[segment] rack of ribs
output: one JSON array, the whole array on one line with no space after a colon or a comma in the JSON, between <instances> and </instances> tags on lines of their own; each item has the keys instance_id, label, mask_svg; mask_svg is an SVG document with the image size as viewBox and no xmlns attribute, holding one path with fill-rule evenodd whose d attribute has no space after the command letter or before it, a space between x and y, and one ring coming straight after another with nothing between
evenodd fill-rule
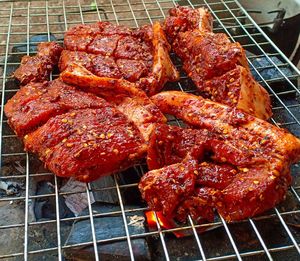
<instances>
[{"instance_id":1,"label":"rack of ribs","mask_svg":"<svg viewBox=\"0 0 300 261\"><path fill-rule=\"evenodd\" d=\"M205 8L194 9L178 6L169 10L170 16L166 18L164 26L166 33L174 51L181 59L183 63L183 68L195 84L202 95L207 98L242 110L259 118L267 120L272 116L270 99L268 93L259 83L255 81L249 69L244 49L238 42L232 43L224 33L212 33L212 16Z\"/></svg>"},{"instance_id":2,"label":"rack of ribs","mask_svg":"<svg viewBox=\"0 0 300 261\"><path fill-rule=\"evenodd\" d=\"M70 64L75 63L84 67L92 73L100 77L106 77L119 79L122 78L136 84L140 88L150 96L160 91L167 81L176 81L180 78L176 69L172 63L169 56L170 46L161 27L160 23L156 22L153 26L147 25L141 28L131 30L127 27L114 25L108 22L99 22L91 25L78 25L73 27L65 33L64 42L65 49L62 53L59 64L60 71L64 71Z\"/></svg>"},{"instance_id":3,"label":"rack of ribs","mask_svg":"<svg viewBox=\"0 0 300 261\"><path fill-rule=\"evenodd\" d=\"M284 199L287 190L291 182L290 165L300 160L300 140L291 134L264 121L235 108L224 105L190 94L173 91L160 93L152 97L153 102L161 109L163 113L175 115L194 129L163 125L158 125L151 136L149 146L147 163L151 170L142 177L139 187L143 197L153 210L162 211L166 216L175 218L181 221L186 219L187 214L191 214L195 220L212 220L214 208L227 221L234 221L248 218L263 212L273 207Z\"/></svg>"}]
</instances>

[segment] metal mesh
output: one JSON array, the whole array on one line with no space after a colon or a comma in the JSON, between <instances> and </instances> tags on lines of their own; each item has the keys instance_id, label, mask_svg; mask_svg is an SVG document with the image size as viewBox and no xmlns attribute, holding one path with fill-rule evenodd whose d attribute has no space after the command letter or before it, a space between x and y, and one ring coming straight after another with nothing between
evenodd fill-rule
<instances>
[{"instance_id":1,"label":"metal mesh","mask_svg":"<svg viewBox=\"0 0 300 261\"><path fill-rule=\"evenodd\" d=\"M299 92L298 84L300 72L269 39L236 0L213 1L195 1L145 0L83 1L68 0L64 1L14 1L1 1L0 10L0 33L1 107L0 121L1 180L17 181L23 183L25 192L15 196L3 196L0 200L0 207L7 205L22 205L23 212L12 213L0 222L0 235L9 230L16 241L21 243L13 251L2 245L0 259L7 260L41 260L41 256L47 260L65 260L65 251L75 248L93 246L93 259L99 260L99 245L115 242L127 242L128 259L134 260L136 256L132 243L135 239L144 238L151 242L152 260L159 260L274 260L298 260L300 256L300 232L299 227L300 215L300 180L296 175L300 168L296 164L292 169L294 182L287 195L287 199L279 206L259 217L227 225L221 217L216 217L216 222L198 225L194 224L189 216L187 224L171 229L163 229L158 222L155 230L138 233L131 232L128 226L129 213L142 213L148 208L144 205L136 208L129 208L124 202L124 191L138 186L136 182L125 184L121 183L119 174L114 176L114 185L96 190L88 183L85 190L77 193L86 193L88 202L88 210L86 214L75 217L60 218L59 197L75 193L58 191L61 180L45 170L34 156L23 152L22 144L8 127L6 118L3 112L3 105L17 90L10 73L19 65L21 56L34 53L30 48L33 43L30 39L33 35L45 34L49 41L53 35L61 43L63 39L63 34L70 26L80 23L92 23L100 20L113 22L131 27L136 27L164 19L169 9L177 3L194 7L207 6L214 16L214 32L226 32L233 41L239 41L248 51L248 61L260 83L269 91L272 101L274 115L271 122L288 130L300 137ZM97 238L95 224L96 219L120 215L123 221L124 232L122 236L107 238ZM63 232L65 225L79 220L88 220L90 225L86 232L92 235L91 240L75 244L68 244ZM97 212L91 202L91 192L93 193L111 190L116 192L119 204L118 210L102 213ZM37 221L31 218L32 206L33 202L42 198L54 199L56 212L55 218ZM37 195L31 193L32 181L47 178L54 186L54 192ZM194 92L194 86L183 72L179 83L166 85L166 89L178 89L189 92ZM173 231L190 231L192 236L178 239L173 236ZM49 230L49 226L52 233L43 235L44 243L36 244L35 239L36 234ZM143 164L130 169L141 176L146 169ZM20 163L23 167L22 172L11 171L8 166ZM263 72L267 69L273 69L274 77L266 78ZM269 63L265 66L257 66L256 62L263 58ZM24 51L15 51L14 46L24 46ZM178 120L170 119L171 124L180 124ZM181 63L175 60L176 66L181 70ZM198 233L199 229L210 230L203 233ZM53 74L53 79L58 75ZM49 245L50 236L52 240Z\"/></svg>"}]
</instances>

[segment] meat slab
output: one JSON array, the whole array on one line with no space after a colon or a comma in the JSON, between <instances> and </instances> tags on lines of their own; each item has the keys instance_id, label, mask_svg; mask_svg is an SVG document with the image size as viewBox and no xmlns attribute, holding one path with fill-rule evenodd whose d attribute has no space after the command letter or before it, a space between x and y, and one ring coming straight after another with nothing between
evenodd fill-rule
<instances>
[{"instance_id":1,"label":"meat slab","mask_svg":"<svg viewBox=\"0 0 300 261\"><path fill-rule=\"evenodd\" d=\"M269 119L272 115L269 95L265 89L257 82L254 79L250 72L246 57L245 52L241 45L236 42L232 44L225 33L212 33L212 16L205 8L194 9L179 6L169 10L170 16L165 19L165 30L174 51L183 60L183 68L198 88L202 95L215 101L240 109L261 119Z\"/></svg>"},{"instance_id":2,"label":"meat slab","mask_svg":"<svg viewBox=\"0 0 300 261\"><path fill-rule=\"evenodd\" d=\"M44 162L46 167L55 174L62 177L74 177L79 180L87 182L125 169L135 164L146 156L147 142L156 122L162 123L166 122L166 118L142 90L138 88L136 84L122 78L118 79L113 75L107 74L113 78L96 76L84 67L89 54L84 52L76 52L76 60L67 66L59 79L52 81L45 81L53 68L57 65L61 48L55 43L41 43L38 47L39 52L36 56L30 57L27 63L22 63L14 75L23 83L28 83L19 90L7 103L4 108L10 126L23 141L27 151L37 153L40 159ZM110 68L104 69L100 63L113 58L104 56L104 61L101 56L96 56L95 64L100 70L109 72ZM63 51L60 59L61 63L67 53ZM120 64L127 66L126 62L119 60ZM116 27L117 32L121 28Z\"/></svg>"},{"instance_id":3,"label":"meat slab","mask_svg":"<svg viewBox=\"0 0 300 261\"><path fill-rule=\"evenodd\" d=\"M132 30L126 27L114 25L108 22L99 22L91 25L78 25L73 27L65 33L64 41L65 49L62 53L59 65L60 71L64 71L70 64L75 63L84 67L94 74L100 77L107 77L119 79L122 78L136 84L149 95L157 93L164 85L168 81L178 81L179 75L171 61L169 56L170 46L167 41L163 30L158 22L154 23L153 26L147 25L141 28Z\"/></svg>"},{"instance_id":4,"label":"meat slab","mask_svg":"<svg viewBox=\"0 0 300 261\"><path fill-rule=\"evenodd\" d=\"M113 105L103 99L92 94L81 91L57 79L51 82L35 83L30 83L19 90L7 103L4 108L9 124L19 137L23 139L26 151L37 153L48 169L57 175L63 177L74 177L79 180L87 182L98 178L130 167L145 156L147 146L141 133L134 123L130 120Z\"/></svg>"},{"instance_id":5,"label":"meat slab","mask_svg":"<svg viewBox=\"0 0 300 261\"><path fill-rule=\"evenodd\" d=\"M154 169L145 174L139 185L142 195L152 209L163 212L167 217L174 217L181 221L185 220L187 214L191 214L195 220L212 220L214 209L229 222L254 216L271 208L284 199L287 190L291 182L290 165L300 160L300 140L286 131L234 108L204 99L197 96L180 92L171 91L159 93L151 98L164 113L174 115L196 129L183 129L178 127L161 125L157 127L151 136L148 157L149 167ZM168 191L168 198L164 191Z\"/></svg>"},{"instance_id":6,"label":"meat slab","mask_svg":"<svg viewBox=\"0 0 300 261\"><path fill-rule=\"evenodd\" d=\"M37 153L48 169L60 177L68 177L72 176L81 181L87 182L112 173L126 169L145 156L146 146L142 137L139 131L133 123L128 121L126 117L116 109L106 103L106 107L97 109L88 108L86 109L70 110L69 112L51 118L42 126L35 131L23 137L26 150Z\"/></svg>"}]
</instances>

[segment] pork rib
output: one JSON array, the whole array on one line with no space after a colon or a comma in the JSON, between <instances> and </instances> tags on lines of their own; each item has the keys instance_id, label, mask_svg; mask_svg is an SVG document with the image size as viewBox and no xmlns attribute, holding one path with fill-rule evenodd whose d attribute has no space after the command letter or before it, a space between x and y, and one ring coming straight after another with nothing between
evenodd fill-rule
<instances>
[{"instance_id":1,"label":"pork rib","mask_svg":"<svg viewBox=\"0 0 300 261\"><path fill-rule=\"evenodd\" d=\"M214 208L228 221L241 220L258 214L271 208L284 199L285 194L291 182L290 169L291 164L297 162L300 158L300 140L291 134L264 121L236 109L189 94L174 91L160 93L152 97L153 102L165 113L174 115L197 129L192 130L173 127L161 127L154 132L156 142L150 138L151 162L156 169L149 172L143 177L139 186L143 196L153 209L161 211L170 216L175 216L182 221L189 212L196 219L209 219ZM173 174L174 164L179 164L183 171L191 167L190 158L197 161L199 165L192 164L195 177L195 184L194 189L189 189L190 193L179 196L182 200L178 202L177 207L172 209L154 203L160 201L163 193L154 199L150 200L152 190L158 191L163 181L165 186L175 187L173 183L182 183ZM168 172L174 178L161 180L161 176ZM173 165L164 166L165 163Z\"/></svg>"},{"instance_id":2,"label":"pork rib","mask_svg":"<svg viewBox=\"0 0 300 261\"><path fill-rule=\"evenodd\" d=\"M149 95L154 94L161 90L164 85L167 81L178 81L179 75L171 61L169 56L170 46L167 41L164 32L161 27L160 23L156 22L152 26L148 25L138 29L132 30L123 26L117 26L107 22L99 22L91 25L79 25L72 28L65 34L64 42L66 50L63 51L59 64L60 71L64 71L70 64L75 63L81 65L94 74L100 77L123 78L136 84Z\"/></svg>"},{"instance_id":3,"label":"pork rib","mask_svg":"<svg viewBox=\"0 0 300 261\"><path fill-rule=\"evenodd\" d=\"M257 82L254 79L250 72L245 53L242 47L239 43L232 43L224 33L212 33L212 17L206 9L200 8L195 10L187 7L175 7L169 11L170 16L166 18L165 25L165 30L175 52L183 60L183 68L193 81L201 93L212 100L240 109L261 119L269 119L272 115L269 95L265 89Z\"/></svg>"}]
</instances>

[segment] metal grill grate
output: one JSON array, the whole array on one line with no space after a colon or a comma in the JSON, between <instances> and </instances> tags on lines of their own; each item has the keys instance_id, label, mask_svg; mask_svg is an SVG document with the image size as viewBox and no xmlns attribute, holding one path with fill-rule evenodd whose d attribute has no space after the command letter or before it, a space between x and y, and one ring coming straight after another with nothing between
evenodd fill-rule
<instances>
[{"instance_id":1,"label":"metal grill grate","mask_svg":"<svg viewBox=\"0 0 300 261\"><path fill-rule=\"evenodd\" d=\"M67 0L65 1L1 1L0 12L0 53L1 110L0 121L1 181L15 181L24 184L24 192L14 196L4 196L0 198L0 208L12 205L20 207L22 211L8 212L7 216L0 219L0 259L7 260L64 260L66 251L80 247L93 246L94 259L99 260L98 245L114 242L127 242L128 259L136 260L132 241L141 237L151 241L153 260L278 260L298 260L300 256L300 178L295 175L299 170L299 166L295 165L292 170L294 182L288 193L287 198L282 204L262 216L229 225L220 217L216 217L216 222L199 225L195 225L190 217L187 224L171 229L162 229L157 221L156 230L137 233L130 232L128 217L131 213L143 213L147 208L143 205L137 208L129 208L124 202L124 190L137 187L137 183L122 184L119 175L114 176L114 185L98 189L93 188L91 184L87 184L85 190L76 193L87 193L88 212L81 216L60 218L59 197L74 194L75 192L59 192L61 180L44 170L34 156L24 153L21 143L9 128L3 110L3 105L17 90L10 73L19 65L21 55L34 53L30 46L35 43L31 37L38 34L45 34L48 41L54 36L61 43L64 32L72 25L82 23L92 23L99 20L113 22L131 27L136 27L165 18L169 9L177 3L194 7L205 6L214 14L214 32L226 32L233 41L239 41L248 51L248 61L259 82L268 90L272 98L274 116L271 121L277 125L288 129L296 135L300 136L299 92L298 84L300 72L281 52L270 40L236 0L212 1L201 0L197 1L143 0L118 0L84 1ZM97 238L95 225L95 221L104 217L117 216L122 217L124 232L122 236L107 238ZM91 240L79 243L68 244L63 232L66 225L79 220L88 220L90 224L86 232L92 235ZM118 210L101 213L97 212L91 202L91 193L115 190L119 203ZM32 206L35 201L42 198L55 200L55 218L37 221L31 218ZM34 181L45 178L54 185L54 192L36 195L31 192ZM193 93L194 87L190 80L183 73L179 83L166 85L166 89L178 89ZM7 242L15 241L20 243L13 249L7 248L1 235L11 235ZM190 231L193 236L178 239L173 236L173 231ZM130 169L143 175L145 168L143 164ZM34 241L38 233L49 233L49 229L52 233L43 235L39 245ZM272 70L274 77L268 78L264 73L267 69ZM204 233L196 233L200 229L207 229L219 227ZM23 168L11 170L9 166L18 164ZM14 47L23 45L23 51L17 51ZM174 118L170 124L181 124ZM256 65L261 60L265 61L266 65ZM180 62L174 61L180 70ZM53 74L53 79L58 75Z\"/></svg>"}]
</instances>

